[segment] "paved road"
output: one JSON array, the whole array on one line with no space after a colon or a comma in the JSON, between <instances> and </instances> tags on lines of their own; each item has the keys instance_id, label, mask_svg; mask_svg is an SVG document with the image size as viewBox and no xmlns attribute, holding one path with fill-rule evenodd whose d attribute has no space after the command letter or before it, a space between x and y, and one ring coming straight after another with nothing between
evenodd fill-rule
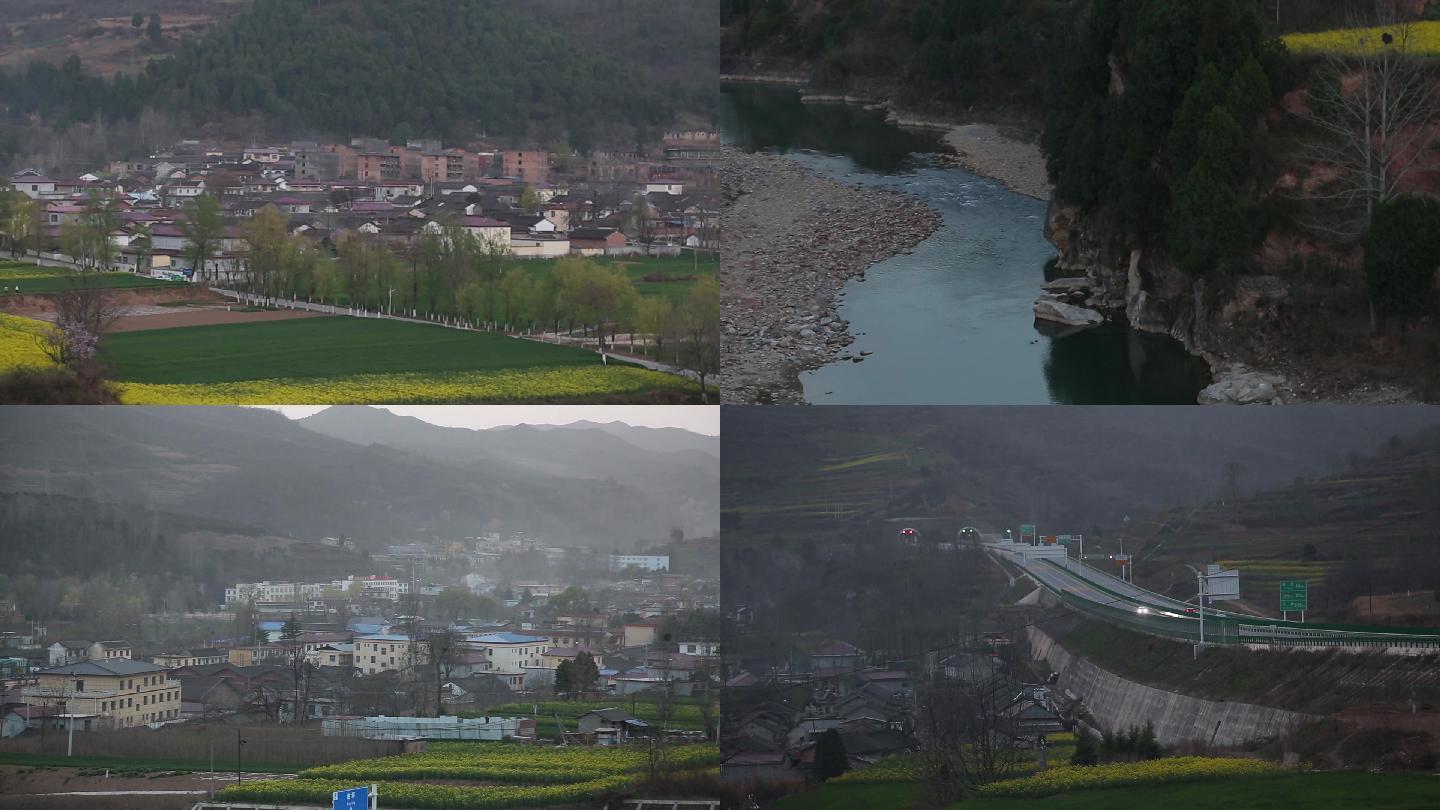
<instances>
[{"instance_id":1,"label":"paved road","mask_svg":"<svg viewBox=\"0 0 1440 810\"><path fill-rule=\"evenodd\" d=\"M1097 618L1163 636L1194 641L1199 634L1199 616L1193 605L1148 591L1073 560L1044 560L1021 557L1016 544L986 543L991 551L1005 555L1048 590L1092 605ZM1204 634L1206 643L1236 643L1312 647L1335 647L1392 653L1415 654L1440 649L1440 631L1417 628L1374 627L1292 622L1209 608L1204 611Z\"/></svg>"}]
</instances>

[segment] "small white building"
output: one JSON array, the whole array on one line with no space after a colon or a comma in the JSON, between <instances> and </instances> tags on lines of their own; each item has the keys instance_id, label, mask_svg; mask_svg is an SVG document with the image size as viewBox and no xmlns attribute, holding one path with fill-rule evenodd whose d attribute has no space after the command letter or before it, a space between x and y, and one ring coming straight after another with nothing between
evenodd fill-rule
<instances>
[{"instance_id":1,"label":"small white building","mask_svg":"<svg viewBox=\"0 0 1440 810\"><path fill-rule=\"evenodd\" d=\"M611 570L621 570L633 566L650 572L669 571L670 565L669 555L613 555L609 557Z\"/></svg>"}]
</instances>

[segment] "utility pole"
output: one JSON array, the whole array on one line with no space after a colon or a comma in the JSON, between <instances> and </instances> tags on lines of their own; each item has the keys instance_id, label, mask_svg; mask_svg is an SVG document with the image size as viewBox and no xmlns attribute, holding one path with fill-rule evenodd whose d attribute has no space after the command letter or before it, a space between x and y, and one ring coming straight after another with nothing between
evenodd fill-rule
<instances>
[{"instance_id":1,"label":"utility pole","mask_svg":"<svg viewBox=\"0 0 1440 810\"><path fill-rule=\"evenodd\" d=\"M1205 608L1204 593L1204 589L1205 575L1198 569L1196 569L1197 579L1197 597L1199 621L1199 641L1194 650L1194 658L1198 659L1200 648L1204 643L1204 612Z\"/></svg>"},{"instance_id":2,"label":"utility pole","mask_svg":"<svg viewBox=\"0 0 1440 810\"><path fill-rule=\"evenodd\" d=\"M242 755L243 745L247 743L241 737L242 732L241 728L237 726L236 730L237 740L237 751L236 780L237 786L241 784L241 773Z\"/></svg>"}]
</instances>

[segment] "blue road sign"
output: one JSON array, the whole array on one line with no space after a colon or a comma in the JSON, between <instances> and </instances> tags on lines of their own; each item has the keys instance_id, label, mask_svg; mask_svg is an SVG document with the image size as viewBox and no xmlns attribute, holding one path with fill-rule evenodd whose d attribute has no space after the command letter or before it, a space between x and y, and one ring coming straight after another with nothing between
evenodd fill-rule
<instances>
[{"instance_id":1,"label":"blue road sign","mask_svg":"<svg viewBox=\"0 0 1440 810\"><path fill-rule=\"evenodd\" d=\"M370 805L369 796L369 786L332 792L332 810L368 810Z\"/></svg>"}]
</instances>

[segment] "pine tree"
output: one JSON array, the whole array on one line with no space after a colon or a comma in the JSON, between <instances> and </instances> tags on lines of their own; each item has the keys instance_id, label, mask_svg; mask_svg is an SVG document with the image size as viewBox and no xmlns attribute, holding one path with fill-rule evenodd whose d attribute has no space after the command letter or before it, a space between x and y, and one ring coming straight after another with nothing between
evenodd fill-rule
<instances>
[{"instance_id":1,"label":"pine tree","mask_svg":"<svg viewBox=\"0 0 1440 810\"><path fill-rule=\"evenodd\" d=\"M1094 735L1084 728L1077 726L1075 748L1070 762L1075 765L1087 766L1097 764L1099 760L1099 753Z\"/></svg>"},{"instance_id":2,"label":"pine tree","mask_svg":"<svg viewBox=\"0 0 1440 810\"><path fill-rule=\"evenodd\" d=\"M1371 300L1379 313L1396 318L1403 327L1412 319L1434 310L1434 278L1440 252L1440 204L1429 198L1406 195L1377 205L1364 244L1364 267Z\"/></svg>"},{"instance_id":3,"label":"pine tree","mask_svg":"<svg viewBox=\"0 0 1440 810\"><path fill-rule=\"evenodd\" d=\"M557 665L555 675L554 690L557 696L568 696L575 690L575 667L571 661L566 660Z\"/></svg>"},{"instance_id":4,"label":"pine tree","mask_svg":"<svg viewBox=\"0 0 1440 810\"><path fill-rule=\"evenodd\" d=\"M583 693L594 688L599 676L598 668L591 653L582 651L576 657L572 674L574 691Z\"/></svg>"},{"instance_id":5,"label":"pine tree","mask_svg":"<svg viewBox=\"0 0 1440 810\"><path fill-rule=\"evenodd\" d=\"M816 742L814 765L814 778L823 782L833 777L841 775L851 769L842 738L837 730L829 729L820 734Z\"/></svg>"}]
</instances>

